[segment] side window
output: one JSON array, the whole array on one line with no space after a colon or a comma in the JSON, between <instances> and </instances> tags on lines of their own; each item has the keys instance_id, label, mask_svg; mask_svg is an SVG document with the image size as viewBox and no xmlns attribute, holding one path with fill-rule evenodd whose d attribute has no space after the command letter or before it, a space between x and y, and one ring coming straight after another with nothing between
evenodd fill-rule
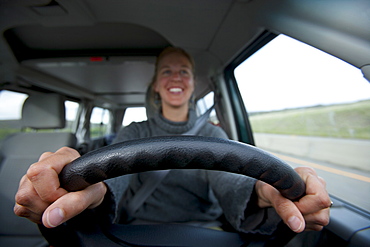
<instances>
[{"instance_id":1,"label":"side window","mask_svg":"<svg viewBox=\"0 0 370 247\"><path fill-rule=\"evenodd\" d=\"M200 115L207 111L214 103L214 94L212 91L205 96L197 101L196 105L196 109L199 114Z\"/></svg>"},{"instance_id":2,"label":"side window","mask_svg":"<svg viewBox=\"0 0 370 247\"><path fill-rule=\"evenodd\" d=\"M330 193L341 197L360 207L370 211L370 201L361 199L368 197L370 185L370 84L363 76L360 70L347 63L317 49L286 36L279 35L237 67L234 72L251 124L257 146L271 151L284 159L293 166L312 166L318 171L319 175L327 179L327 186ZM350 187L354 191L344 194Z\"/></svg>"},{"instance_id":3,"label":"side window","mask_svg":"<svg viewBox=\"0 0 370 247\"><path fill-rule=\"evenodd\" d=\"M214 92L210 92L205 96L197 101L196 106L196 110L198 115L201 115L205 113L208 109L214 105ZM210 115L209 120L212 123L216 125L219 125L219 120L217 119L216 112L217 111L213 110Z\"/></svg>"},{"instance_id":4,"label":"side window","mask_svg":"<svg viewBox=\"0 0 370 247\"><path fill-rule=\"evenodd\" d=\"M0 93L0 140L4 139L7 135L21 131L22 126L21 125L21 112L23 104L28 95L21 93L11 92L13 91L2 90Z\"/></svg>"},{"instance_id":5,"label":"side window","mask_svg":"<svg viewBox=\"0 0 370 247\"><path fill-rule=\"evenodd\" d=\"M147 120L146 112L146 108L144 107L130 107L126 109L122 124L123 126L127 126L128 125L132 122L139 122Z\"/></svg>"},{"instance_id":6,"label":"side window","mask_svg":"<svg viewBox=\"0 0 370 247\"><path fill-rule=\"evenodd\" d=\"M91 115L90 122L90 134L91 138L95 138L102 137L105 135L110 133L109 125L111 118L109 110L98 107L94 107Z\"/></svg>"},{"instance_id":7,"label":"side window","mask_svg":"<svg viewBox=\"0 0 370 247\"><path fill-rule=\"evenodd\" d=\"M80 105L76 102L70 101L65 101L66 117L66 125L65 129L68 131L73 132L73 124L76 120L78 110L79 106Z\"/></svg>"},{"instance_id":8,"label":"side window","mask_svg":"<svg viewBox=\"0 0 370 247\"><path fill-rule=\"evenodd\" d=\"M22 130L21 115L23 104L26 99L29 96L26 94L4 90L0 91L0 140L4 138L8 135L12 133L20 132ZM72 131L73 122L75 121L79 104L75 102L69 101L65 101L66 113L66 127L63 129L57 131ZM38 130L43 132L54 131L56 130L51 129L49 130ZM27 128L22 131L24 131L33 131Z\"/></svg>"}]
</instances>

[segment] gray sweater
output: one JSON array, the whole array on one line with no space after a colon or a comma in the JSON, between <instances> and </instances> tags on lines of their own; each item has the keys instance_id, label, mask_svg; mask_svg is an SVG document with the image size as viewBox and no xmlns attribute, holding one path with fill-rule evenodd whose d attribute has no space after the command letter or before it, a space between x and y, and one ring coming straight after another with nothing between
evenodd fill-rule
<instances>
[{"instance_id":1,"label":"gray sweater","mask_svg":"<svg viewBox=\"0 0 370 247\"><path fill-rule=\"evenodd\" d=\"M244 232L258 232L264 234L270 234L275 228L279 220L273 209L259 209L254 202L255 198L254 189L255 179L235 174L217 171L197 170L171 170L137 211L131 215L126 214L125 207L141 186L152 174L148 172L119 177L106 181L115 205L115 211L113 217L114 221L127 224L166 223L181 223L205 226L215 226L220 225L219 219L222 214L234 229ZM114 142L118 142L147 137L171 135L178 135L187 131L192 128L196 120L195 112L190 110L188 122L172 122L165 119L159 113L149 120L138 123L133 123L121 130ZM212 137L227 138L226 133L220 128L208 123L201 130L199 135Z\"/></svg>"}]
</instances>

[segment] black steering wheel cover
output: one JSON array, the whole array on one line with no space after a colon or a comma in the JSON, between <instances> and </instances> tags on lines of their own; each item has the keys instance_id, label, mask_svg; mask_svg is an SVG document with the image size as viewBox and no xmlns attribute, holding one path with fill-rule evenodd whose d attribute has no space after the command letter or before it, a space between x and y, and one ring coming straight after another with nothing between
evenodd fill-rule
<instances>
[{"instance_id":1,"label":"black steering wheel cover","mask_svg":"<svg viewBox=\"0 0 370 247\"><path fill-rule=\"evenodd\" d=\"M69 191L74 191L81 190L92 184L108 179L128 174L155 170L178 169L201 169L216 170L235 173L245 175L265 182L273 186L280 191L282 195L291 200L297 200L305 194L305 185L303 181L299 176L288 164L267 152L250 145L235 141L211 137L189 136L166 136L164 137L156 137L146 138L123 142L95 150L84 155L65 166L59 176L62 187Z\"/></svg>"}]
</instances>

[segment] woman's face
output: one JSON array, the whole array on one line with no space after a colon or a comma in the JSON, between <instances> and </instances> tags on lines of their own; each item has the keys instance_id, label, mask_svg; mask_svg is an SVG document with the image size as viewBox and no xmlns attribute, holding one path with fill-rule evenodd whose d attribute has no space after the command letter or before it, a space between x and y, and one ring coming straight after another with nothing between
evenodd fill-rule
<instances>
[{"instance_id":1,"label":"woman's face","mask_svg":"<svg viewBox=\"0 0 370 247\"><path fill-rule=\"evenodd\" d=\"M154 87L155 92L159 93L161 97L163 107L167 106L174 107L188 106L189 100L194 90L194 78L192 65L186 57L178 53L171 53L163 57L160 62L159 60L156 81Z\"/></svg>"}]
</instances>

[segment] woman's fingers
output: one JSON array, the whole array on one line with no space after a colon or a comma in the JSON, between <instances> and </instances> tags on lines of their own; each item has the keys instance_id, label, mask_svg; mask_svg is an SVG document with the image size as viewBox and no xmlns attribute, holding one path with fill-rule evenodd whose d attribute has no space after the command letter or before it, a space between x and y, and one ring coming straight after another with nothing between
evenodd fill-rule
<instances>
[{"instance_id":1,"label":"woman's fingers","mask_svg":"<svg viewBox=\"0 0 370 247\"><path fill-rule=\"evenodd\" d=\"M80 156L77 151L67 147L59 149L56 153L46 152L41 155L38 162L32 164L28 170L26 175L21 178L18 190L15 196L15 200L14 213L19 216L27 218L36 223L41 223L42 216L45 210L57 199L68 193L68 192L61 188L60 187L59 179L58 175L65 165Z\"/></svg>"},{"instance_id":2,"label":"woman's fingers","mask_svg":"<svg viewBox=\"0 0 370 247\"><path fill-rule=\"evenodd\" d=\"M66 194L58 199L46 209L42 218L42 221L45 226L49 228L55 227L61 224L79 214L88 208L93 208L99 205L102 201L107 190L105 184L101 182L97 184L92 185L85 189L81 191L73 192Z\"/></svg>"},{"instance_id":3,"label":"woman's fingers","mask_svg":"<svg viewBox=\"0 0 370 247\"><path fill-rule=\"evenodd\" d=\"M51 203L67 193L67 191L60 187L59 177L58 176L64 166L80 156L76 150L69 148L64 147L60 149L56 152L52 154L46 153L41 156L40 161L31 165L27 172L27 176L38 195L42 200L46 202Z\"/></svg>"},{"instance_id":4,"label":"woman's fingers","mask_svg":"<svg viewBox=\"0 0 370 247\"><path fill-rule=\"evenodd\" d=\"M313 169L305 167L300 167L295 169L300 175L304 181L306 185L306 195L297 202L296 203L297 207L299 208L303 215L314 214L324 209L328 209L331 205L331 201L326 189L326 183L322 178L318 177L316 173Z\"/></svg>"},{"instance_id":5,"label":"woman's fingers","mask_svg":"<svg viewBox=\"0 0 370 247\"><path fill-rule=\"evenodd\" d=\"M261 181L257 182L255 187L258 197L258 205L261 207L266 207L273 206L284 222L295 232L300 232L305 229L310 230L320 230L329 223L329 208L331 204L330 198L326 190L326 185L324 180L317 176L316 172L312 169L307 167L300 167L295 169L306 184L306 194L298 201L293 202L285 198L273 187Z\"/></svg>"},{"instance_id":6,"label":"woman's fingers","mask_svg":"<svg viewBox=\"0 0 370 247\"><path fill-rule=\"evenodd\" d=\"M34 189L31 183L28 179L27 176L23 176L22 180L21 178L19 189L15 197L16 203L14 207L14 213L19 216L27 218L32 221L36 223L41 223L41 217L43 212L50 204L41 200Z\"/></svg>"},{"instance_id":7,"label":"woman's fingers","mask_svg":"<svg viewBox=\"0 0 370 247\"><path fill-rule=\"evenodd\" d=\"M73 192L69 192L60 187L59 174L64 166L80 156L76 150L66 147L60 149L54 153L48 152L44 153L40 156L39 161L30 166L25 176L21 179L19 188L15 198L16 202L14 209L16 215L27 218L36 223L42 223L47 227L55 227L75 216L79 214L87 208L93 208L99 205L104 198L107 189L104 183L99 183L91 186L81 191Z\"/></svg>"}]
</instances>

